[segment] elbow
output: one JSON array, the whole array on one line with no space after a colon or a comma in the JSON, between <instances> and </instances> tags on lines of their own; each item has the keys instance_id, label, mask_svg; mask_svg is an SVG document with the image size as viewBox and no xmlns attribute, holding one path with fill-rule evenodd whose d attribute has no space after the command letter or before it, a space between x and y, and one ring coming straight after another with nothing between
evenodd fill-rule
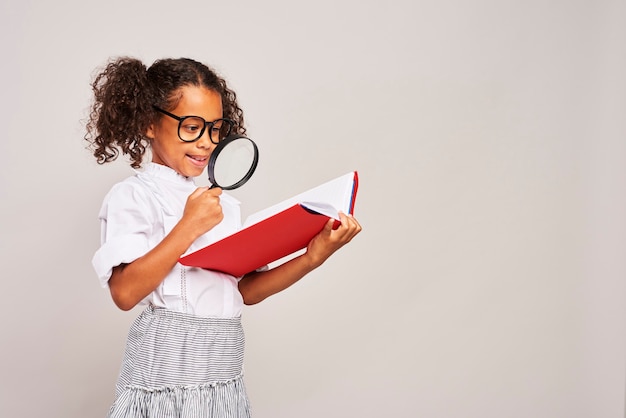
<instances>
[{"instance_id":1,"label":"elbow","mask_svg":"<svg viewBox=\"0 0 626 418\"><path fill-rule=\"evenodd\" d=\"M129 311L136 306L136 302L135 304L114 300L115 303L117 307L123 311Z\"/></svg>"},{"instance_id":2,"label":"elbow","mask_svg":"<svg viewBox=\"0 0 626 418\"><path fill-rule=\"evenodd\" d=\"M257 304L265 299L267 297L262 296L259 292L255 290L254 286L251 286L246 277L239 282L238 288L243 300L243 303L248 306Z\"/></svg>"},{"instance_id":3,"label":"elbow","mask_svg":"<svg viewBox=\"0 0 626 418\"><path fill-rule=\"evenodd\" d=\"M252 295L248 293L242 293L243 303L248 306L254 305L259 303L265 299L261 297Z\"/></svg>"},{"instance_id":4,"label":"elbow","mask_svg":"<svg viewBox=\"0 0 626 418\"><path fill-rule=\"evenodd\" d=\"M127 292L123 292L115 286L110 286L110 291L113 301L117 307L123 311L128 311L132 309L137 305L138 301L131 297Z\"/></svg>"},{"instance_id":5,"label":"elbow","mask_svg":"<svg viewBox=\"0 0 626 418\"><path fill-rule=\"evenodd\" d=\"M142 298L138 298L136 294L131 287L128 286L128 280L124 280L123 273L126 265L121 265L115 268L114 268L111 276L108 281L108 284L111 296L116 306L123 311L128 311L135 307L140 302Z\"/></svg>"}]
</instances>

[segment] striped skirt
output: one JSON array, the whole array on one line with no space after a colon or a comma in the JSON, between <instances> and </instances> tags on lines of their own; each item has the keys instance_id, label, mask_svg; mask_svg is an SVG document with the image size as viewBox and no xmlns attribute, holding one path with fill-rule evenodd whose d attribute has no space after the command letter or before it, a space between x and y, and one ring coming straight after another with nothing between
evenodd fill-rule
<instances>
[{"instance_id":1,"label":"striped skirt","mask_svg":"<svg viewBox=\"0 0 626 418\"><path fill-rule=\"evenodd\" d=\"M175 418L250 418L249 403L244 386L242 374L244 343L244 336L240 318L203 318L159 308L147 307L135 321L130 329L124 358L116 389L116 398L109 412L109 417Z\"/></svg>"}]
</instances>

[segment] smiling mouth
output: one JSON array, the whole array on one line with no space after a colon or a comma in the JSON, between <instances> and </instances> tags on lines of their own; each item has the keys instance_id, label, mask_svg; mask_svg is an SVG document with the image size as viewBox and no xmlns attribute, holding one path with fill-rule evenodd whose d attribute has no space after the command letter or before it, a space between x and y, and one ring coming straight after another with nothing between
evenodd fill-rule
<instances>
[{"instance_id":1,"label":"smiling mouth","mask_svg":"<svg viewBox=\"0 0 626 418\"><path fill-rule=\"evenodd\" d=\"M202 156L186 155L190 158L194 160L199 162L203 162L207 160L210 157L206 156Z\"/></svg>"},{"instance_id":2,"label":"smiling mouth","mask_svg":"<svg viewBox=\"0 0 626 418\"><path fill-rule=\"evenodd\" d=\"M187 157L190 159L192 164L198 167L203 167L207 165L209 157L208 156L204 156L192 155L187 154Z\"/></svg>"}]
</instances>

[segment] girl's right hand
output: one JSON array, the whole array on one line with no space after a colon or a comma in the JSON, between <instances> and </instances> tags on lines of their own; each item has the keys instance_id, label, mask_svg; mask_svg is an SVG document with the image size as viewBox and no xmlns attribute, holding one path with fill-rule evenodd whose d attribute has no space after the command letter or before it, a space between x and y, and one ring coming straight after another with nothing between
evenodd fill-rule
<instances>
[{"instance_id":1,"label":"girl's right hand","mask_svg":"<svg viewBox=\"0 0 626 418\"><path fill-rule=\"evenodd\" d=\"M222 190L217 188L200 187L188 196L182 217L169 234L156 246L147 253L128 264L123 264L114 268L109 283L111 294L117 306L124 310L128 310L132 308L158 287L163 280L176 264L181 256L197 238L217 225L223 218L222 208L220 204L220 197Z\"/></svg>"},{"instance_id":2,"label":"girl's right hand","mask_svg":"<svg viewBox=\"0 0 626 418\"><path fill-rule=\"evenodd\" d=\"M222 189L218 188L200 187L195 190L187 199L183 214L180 223L183 223L191 233L194 240L210 230L222 221L223 215L220 199Z\"/></svg>"}]
</instances>

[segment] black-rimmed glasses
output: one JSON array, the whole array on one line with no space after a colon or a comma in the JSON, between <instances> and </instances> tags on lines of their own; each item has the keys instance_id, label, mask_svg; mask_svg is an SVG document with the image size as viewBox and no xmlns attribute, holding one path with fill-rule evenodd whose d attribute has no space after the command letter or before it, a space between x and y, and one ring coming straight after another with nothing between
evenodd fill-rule
<instances>
[{"instance_id":1,"label":"black-rimmed glasses","mask_svg":"<svg viewBox=\"0 0 626 418\"><path fill-rule=\"evenodd\" d=\"M180 117L158 107L152 106L155 110L178 121L178 135L181 140L185 142L193 142L199 139L204 133L207 127L209 127L209 136L212 143L217 144L230 134L236 122L229 119L223 118L210 122L198 116L184 116Z\"/></svg>"}]
</instances>

